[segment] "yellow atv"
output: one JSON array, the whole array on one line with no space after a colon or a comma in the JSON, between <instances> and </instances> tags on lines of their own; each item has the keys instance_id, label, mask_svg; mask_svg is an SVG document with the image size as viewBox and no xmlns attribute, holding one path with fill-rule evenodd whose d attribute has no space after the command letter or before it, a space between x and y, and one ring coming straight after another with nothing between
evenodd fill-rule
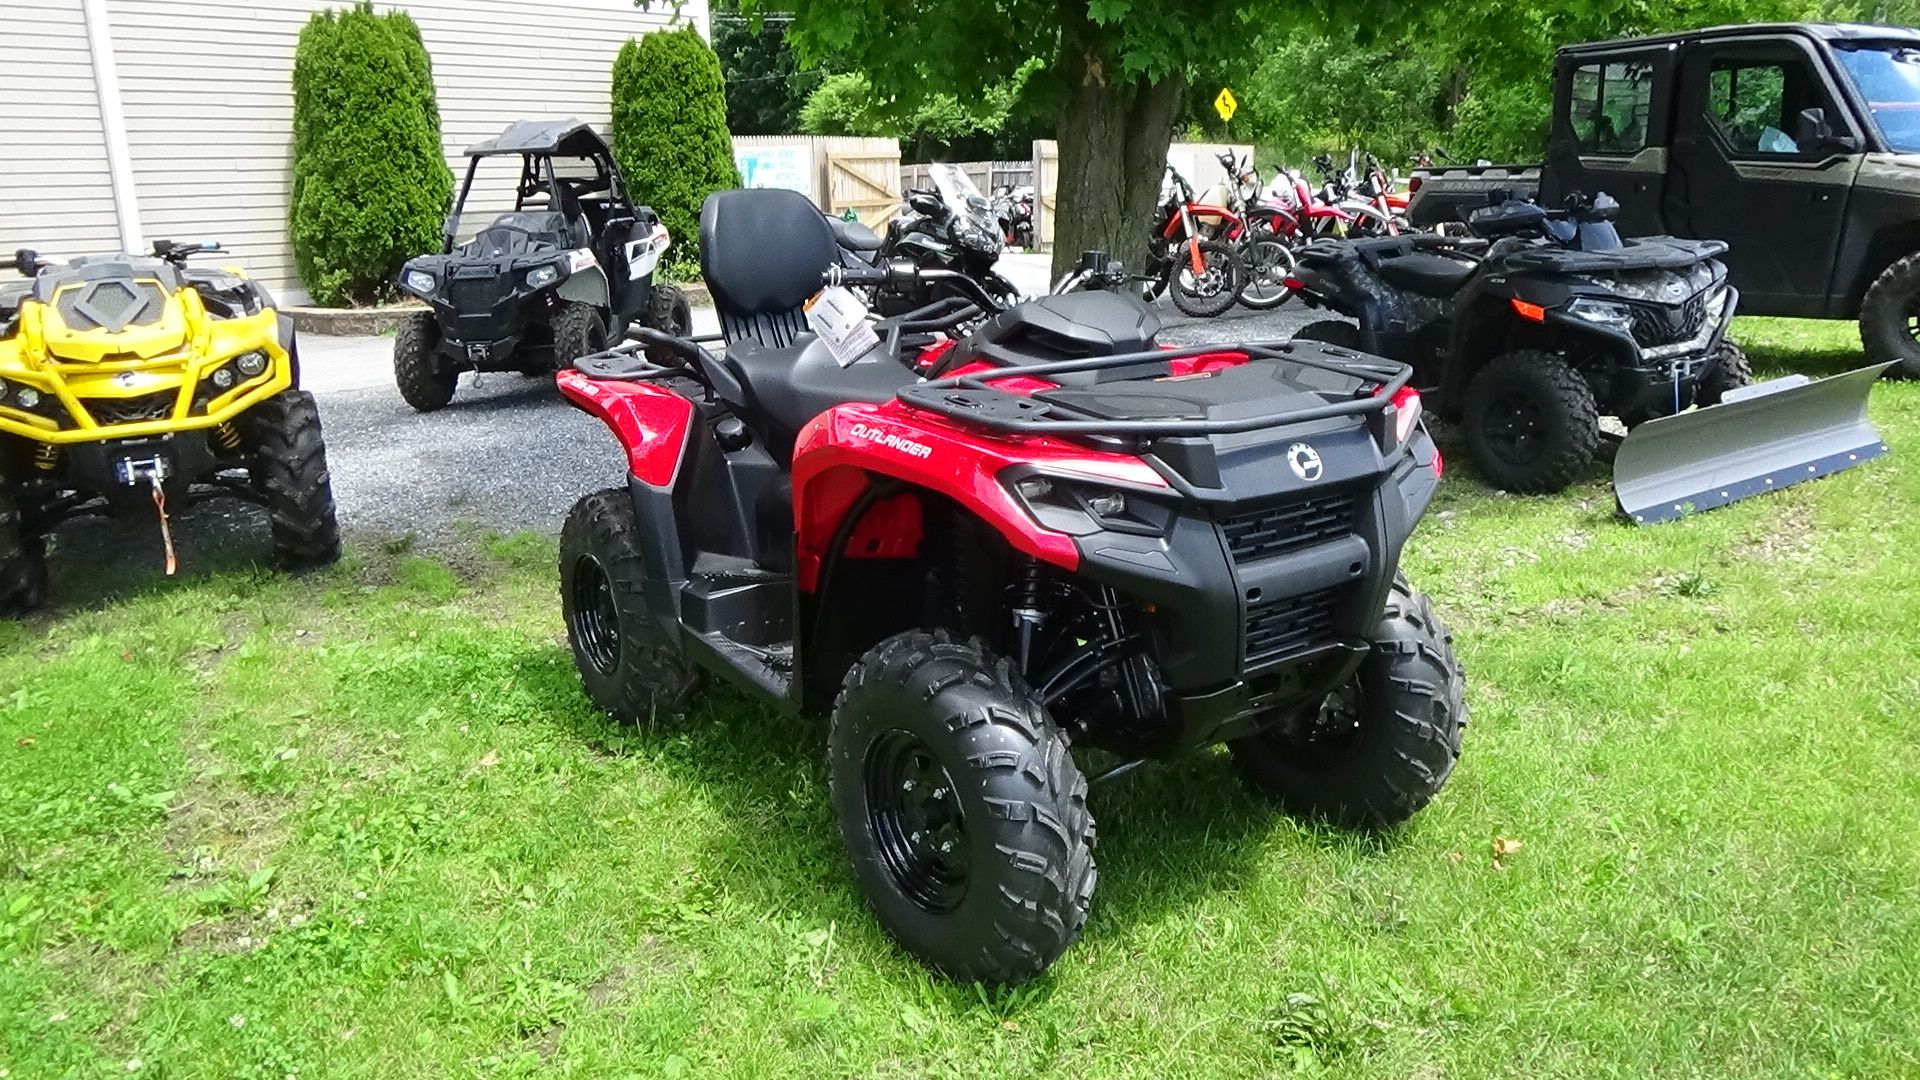
<instances>
[{"instance_id":1,"label":"yellow atv","mask_svg":"<svg viewBox=\"0 0 1920 1080\"><path fill-rule=\"evenodd\" d=\"M290 569L330 563L339 555L339 538L318 411L311 395L299 389L293 328L277 311L266 290L235 269L188 269L188 256L220 250L217 245L155 242L152 258L123 254L81 257L62 265L21 249L12 263L28 280L0 285L0 616L38 607L46 594L45 538L61 523L77 515L105 511L155 521L169 574L176 568L168 515L211 496L235 495L266 508L277 558Z\"/></svg>"}]
</instances>

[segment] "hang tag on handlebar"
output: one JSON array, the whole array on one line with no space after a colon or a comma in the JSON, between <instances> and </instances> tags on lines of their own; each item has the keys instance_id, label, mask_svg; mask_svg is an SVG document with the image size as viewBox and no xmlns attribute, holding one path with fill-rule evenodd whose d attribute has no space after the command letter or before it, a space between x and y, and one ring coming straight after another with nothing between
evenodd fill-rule
<instances>
[{"instance_id":1,"label":"hang tag on handlebar","mask_svg":"<svg viewBox=\"0 0 1920 1080\"><path fill-rule=\"evenodd\" d=\"M848 367L879 344L879 337L868 318L868 307L854 294L842 286L828 286L805 303L804 313L807 324L826 345L840 367Z\"/></svg>"}]
</instances>

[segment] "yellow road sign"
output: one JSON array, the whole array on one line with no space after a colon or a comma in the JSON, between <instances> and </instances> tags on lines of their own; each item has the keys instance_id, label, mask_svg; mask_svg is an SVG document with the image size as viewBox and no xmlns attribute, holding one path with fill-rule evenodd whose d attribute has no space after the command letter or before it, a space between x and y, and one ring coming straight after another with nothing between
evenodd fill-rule
<instances>
[{"instance_id":1,"label":"yellow road sign","mask_svg":"<svg viewBox=\"0 0 1920 1080\"><path fill-rule=\"evenodd\" d=\"M1237 100L1230 88L1223 88L1214 100L1213 105L1223 122L1230 122L1237 110Z\"/></svg>"}]
</instances>

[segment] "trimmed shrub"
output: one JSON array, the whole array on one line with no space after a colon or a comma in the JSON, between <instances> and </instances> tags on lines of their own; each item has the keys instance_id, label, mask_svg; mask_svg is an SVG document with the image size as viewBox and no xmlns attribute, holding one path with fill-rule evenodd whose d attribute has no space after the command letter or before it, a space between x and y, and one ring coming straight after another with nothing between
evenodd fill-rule
<instances>
[{"instance_id":1,"label":"trimmed shrub","mask_svg":"<svg viewBox=\"0 0 1920 1080\"><path fill-rule=\"evenodd\" d=\"M452 192L452 177L442 149L430 60L415 22L402 10L378 14L367 1L344 10L316 12L301 32L294 56L293 170L288 229L299 274L315 303L330 305L373 302L393 296L393 277L407 258L436 249Z\"/></svg>"},{"instance_id":2,"label":"trimmed shrub","mask_svg":"<svg viewBox=\"0 0 1920 1080\"><path fill-rule=\"evenodd\" d=\"M652 206L672 233L671 273L687 277L698 264L698 220L702 201L713 191L740 186L727 124L723 74L716 54L692 26L650 33L624 44L612 68L612 150L637 202Z\"/></svg>"}]
</instances>

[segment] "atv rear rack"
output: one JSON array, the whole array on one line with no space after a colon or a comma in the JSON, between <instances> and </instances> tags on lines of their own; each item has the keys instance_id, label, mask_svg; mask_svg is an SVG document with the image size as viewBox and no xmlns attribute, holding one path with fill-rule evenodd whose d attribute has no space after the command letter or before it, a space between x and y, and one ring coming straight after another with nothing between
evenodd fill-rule
<instances>
[{"instance_id":1,"label":"atv rear rack","mask_svg":"<svg viewBox=\"0 0 1920 1080\"><path fill-rule=\"evenodd\" d=\"M1205 344L1000 368L989 372L945 377L902 388L896 398L911 407L987 429L1011 433L1110 436L1143 438L1239 434L1280 426L1386 410L1412 377L1411 366L1312 343L1271 342L1243 344ZM1052 381L1060 375L1139 368L1143 378L1166 377L1172 361L1225 354L1243 354L1248 360L1288 362L1362 380L1351 398L1314 406L1225 418L1176 418L1122 419L1098 417L1059 402L999 389L991 383L1016 378Z\"/></svg>"}]
</instances>

